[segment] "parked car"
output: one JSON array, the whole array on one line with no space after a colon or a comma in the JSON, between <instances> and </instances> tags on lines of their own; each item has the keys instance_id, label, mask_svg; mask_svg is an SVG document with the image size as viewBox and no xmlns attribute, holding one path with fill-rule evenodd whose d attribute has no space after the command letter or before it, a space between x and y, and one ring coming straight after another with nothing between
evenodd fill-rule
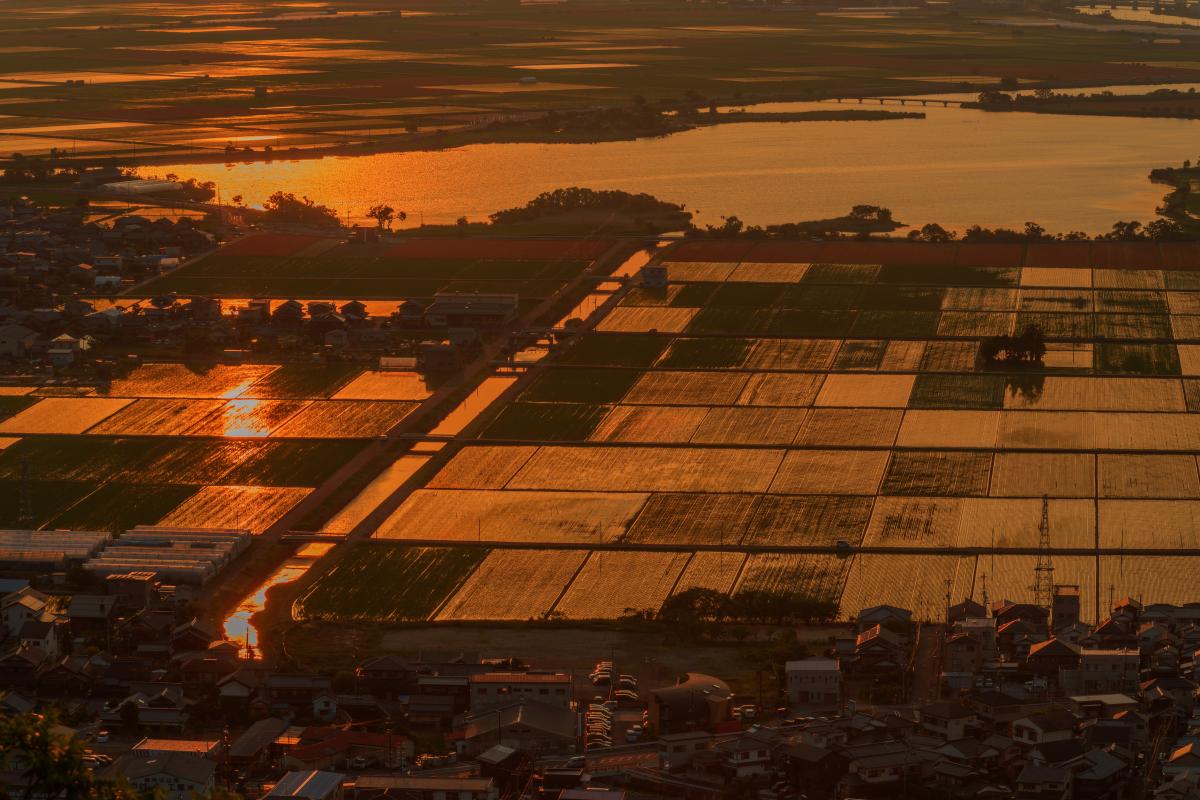
<instances>
[{"instance_id":1,"label":"parked car","mask_svg":"<svg viewBox=\"0 0 1200 800\"><path fill-rule=\"evenodd\" d=\"M757 707L752 704L746 704L732 708L732 714L735 718L743 720L751 720L756 718L757 714Z\"/></svg>"}]
</instances>

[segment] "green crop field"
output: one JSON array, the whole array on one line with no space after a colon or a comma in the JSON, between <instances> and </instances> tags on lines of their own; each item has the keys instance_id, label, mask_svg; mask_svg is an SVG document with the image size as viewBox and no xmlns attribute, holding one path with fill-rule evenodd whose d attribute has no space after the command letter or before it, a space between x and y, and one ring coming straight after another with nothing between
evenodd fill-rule
<instances>
[{"instance_id":1,"label":"green crop field","mask_svg":"<svg viewBox=\"0 0 1200 800\"><path fill-rule=\"evenodd\" d=\"M482 438L509 440L554 441L573 441L586 440L609 410L605 406L571 403L514 403L505 407L483 434Z\"/></svg>"},{"instance_id":2,"label":"green crop field","mask_svg":"<svg viewBox=\"0 0 1200 800\"><path fill-rule=\"evenodd\" d=\"M648 367L654 364L667 346L669 342L661 337L652 335L593 335L585 338L574 346L564 355L563 363L621 367Z\"/></svg>"},{"instance_id":3,"label":"green crop field","mask_svg":"<svg viewBox=\"0 0 1200 800\"><path fill-rule=\"evenodd\" d=\"M541 375L521 396L522 402L566 402L609 403L619 401L639 375L634 370L610 369L563 368L549 371Z\"/></svg>"},{"instance_id":4,"label":"green crop field","mask_svg":"<svg viewBox=\"0 0 1200 800\"><path fill-rule=\"evenodd\" d=\"M47 524L49 528L76 530L123 531L139 525L154 525L174 508L196 493L198 486L109 483L101 486L49 520Z\"/></svg>"},{"instance_id":5,"label":"green crop field","mask_svg":"<svg viewBox=\"0 0 1200 800\"><path fill-rule=\"evenodd\" d=\"M35 527L41 527L68 509L97 488L97 483L66 481L28 481L23 489L21 481L9 480L0 480L0 525L9 529L21 528L22 495L27 496Z\"/></svg>"},{"instance_id":6,"label":"green crop field","mask_svg":"<svg viewBox=\"0 0 1200 800\"><path fill-rule=\"evenodd\" d=\"M0 419L8 418L28 408L36 403L41 398L26 396L0 396Z\"/></svg>"},{"instance_id":7,"label":"green crop field","mask_svg":"<svg viewBox=\"0 0 1200 800\"><path fill-rule=\"evenodd\" d=\"M741 366L755 344L753 340L733 338L676 339L656 366L680 369L696 369L725 368Z\"/></svg>"},{"instance_id":8,"label":"green crop field","mask_svg":"<svg viewBox=\"0 0 1200 800\"><path fill-rule=\"evenodd\" d=\"M298 619L347 619L388 622L425 620L431 616L445 600L479 564L487 554L486 550L474 548L420 548L386 544L358 544L331 555L332 565L295 605L294 612Z\"/></svg>"}]
</instances>

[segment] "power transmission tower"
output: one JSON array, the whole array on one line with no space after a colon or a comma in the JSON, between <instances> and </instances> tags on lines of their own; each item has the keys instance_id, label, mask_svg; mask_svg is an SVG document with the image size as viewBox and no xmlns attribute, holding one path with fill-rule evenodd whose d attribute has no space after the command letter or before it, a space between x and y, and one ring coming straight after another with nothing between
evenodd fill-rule
<instances>
[{"instance_id":1,"label":"power transmission tower","mask_svg":"<svg viewBox=\"0 0 1200 800\"><path fill-rule=\"evenodd\" d=\"M1054 568L1052 562L1050 548L1050 532L1048 514L1048 498L1044 495L1041 512L1041 520L1039 526L1039 542L1034 585L1031 587L1034 593L1034 601L1037 606L1048 609L1051 607L1053 591L1053 576Z\"/></svg>"}]
</instances>

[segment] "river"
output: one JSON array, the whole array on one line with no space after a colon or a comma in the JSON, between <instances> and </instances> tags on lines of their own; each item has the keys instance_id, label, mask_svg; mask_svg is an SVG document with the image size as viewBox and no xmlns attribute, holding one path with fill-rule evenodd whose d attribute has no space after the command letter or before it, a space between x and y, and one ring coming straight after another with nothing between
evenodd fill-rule
<instances>
[{"instance_id":1,"label":"river","mask_svg":"<svg viewBox=\"0 0 1200 800\"><path fill-rule=\"evenodd\" d=\"M657 139L591 144L483 144L433 152L394 153L290 162L159 166L146 171L218 181L223 198L241 195L254 206L278 189L291 190L357 216L381 201L408 212L410 224L452 222L462 215L477 221L498 209L519 205L542 191L568 186L648 192L668 201L686 203L700 222L717 222L722 215L735 215L754 225L823 218L844 213L855 203L889 206L900 220L916 225L935 221L954 229L974 224L1016 226L1035 220L1051 230L1107 231L1116 219L1149 221L1166 190L1147 181L1149 169L1200 157L1200 121L983 112L971 109L927 107L927 119L866 122L740 123L706 127ZM830 103L771 105L778 110L829 109Z\"/></svg>"}]
</instances>

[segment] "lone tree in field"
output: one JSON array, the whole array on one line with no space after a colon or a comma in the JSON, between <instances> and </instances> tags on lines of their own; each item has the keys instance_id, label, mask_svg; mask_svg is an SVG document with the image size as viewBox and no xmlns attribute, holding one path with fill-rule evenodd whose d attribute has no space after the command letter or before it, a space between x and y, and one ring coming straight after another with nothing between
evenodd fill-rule
<instances>
[{"instance_id":1,"label":"lone tree in field","mask_svg":"<svg viewBox=\"0 0 1200 800\"><path fill-rule=\"evenodd\" d=\"M371 207L367 214L367 216L375 220L378 226L381 230L385 228L390 230L394 221L404 222L407 218L407 214L403 211L397 211L390 206L385 204L378 204Z\"/></svg>"},{"instance_id":2,"label":"lone tree in field","mask_svg":"<svg viewBox=\"0 0 1200 800\"><path fill-rule=\"evenodd\" d=\"M1020 365L1041 363L1046 353L1044 334L1037 326L1029 325L1016 337L1007 335L991 337L982 341L980 347L980 357L986 363L991 364Z\"/></svg>"}]
</instances>

